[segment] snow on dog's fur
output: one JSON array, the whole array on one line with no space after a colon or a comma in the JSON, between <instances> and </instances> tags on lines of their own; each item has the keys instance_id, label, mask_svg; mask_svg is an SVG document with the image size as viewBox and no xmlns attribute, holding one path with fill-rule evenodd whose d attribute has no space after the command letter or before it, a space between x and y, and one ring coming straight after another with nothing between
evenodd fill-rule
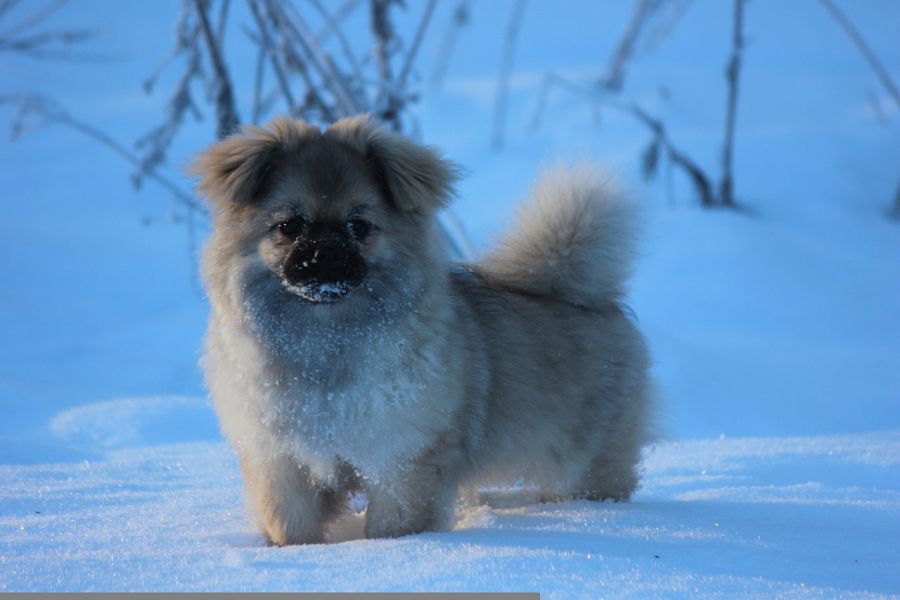
<instances>
[{"instance_id":1,"label":"snow on dog's fur","mask_svg":"<svg viewBox=\"0 0 900 600\"><path fill-rule=\"evenodd\" d=\"M632 203L590 167L560 168L542 178L514 228L479 264L456 266L448 261L434 214L448 202L457 170L433 150L382 130L363 116L339 121L325 130L282 117L262 129L250 127L208 149L194 164L200 189L213 204L214 229L204 254L204 277L212 307L204 360L205 375L223 430L239 455L248 495L264 533L277 545L323 541L325 526L345 510L348 492L362 488L368 499L364 530L369 537L394 536L448 527L460 485L525 479L540 487L542 498L627 499L636 487L641 447L647 442L650 393L644 340L619 305L633 252L636 217Z\"/></svg>"}]
</instances>

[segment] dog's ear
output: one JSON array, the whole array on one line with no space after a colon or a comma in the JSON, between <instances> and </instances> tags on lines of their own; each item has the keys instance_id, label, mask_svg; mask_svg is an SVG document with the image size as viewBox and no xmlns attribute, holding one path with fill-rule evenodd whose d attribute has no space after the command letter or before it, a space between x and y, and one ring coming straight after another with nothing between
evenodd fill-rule
<instances>
[{"instance_id":1,"label":"dog's ear","mask_svg":"<svg viewBox=\"0 0 900 600\"><path fill-rule=\"evenodd\" d=\"M453 193L453 184L459 177L459 168L445 159L435 149L417 144L402 136L384 130L371 121L366 114L337 121L327 129L324 135L335 138L356 149L365 156L388 201L399 209L405 211L435 211L448 203Z\"/></svg>"},{"instance_id":2,"label":"dog's ear","mask_svg":"<svg viewBox=\"0 0 900 600\"><path fill-rule=\"evenodd\" d=\"M201 194L216 204L229 201L241 204L250 204L265 194L268 182L281 154L294 149L308 139L320 133L318 129L303 122L285 117L278 117L264 127L244 126L239 133L234 134L215 144L200 154L189 167L191 174L200 178L197 188Z\"/></svg>"}]
</instances>

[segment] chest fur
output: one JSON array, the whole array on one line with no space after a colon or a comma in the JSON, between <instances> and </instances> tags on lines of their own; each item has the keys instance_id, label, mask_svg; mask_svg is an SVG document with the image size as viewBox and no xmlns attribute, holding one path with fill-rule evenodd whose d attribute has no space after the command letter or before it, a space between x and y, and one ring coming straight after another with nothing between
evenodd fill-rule
<instances>
[{"instance_id":1,"label":"chest fur","mask_svg":"<svg viewBox=\"0 0 900 600\"><path fill-rule=\"evenodd\" d=\"M317 476L328 479L340 462L350 462L362 476L377 479L429 447L440 433L448 428L461 400L446 384L448 377L446 358L435 338L418 338L405 332L406 326L341 336L339 332L314 330L294 336L286 346L270 347L244 328L221 322L214 317L210 325L205 363L209 385L224 433L240 451L258 454L288 453L310 467Z\"/></svg>"}]
</instances>

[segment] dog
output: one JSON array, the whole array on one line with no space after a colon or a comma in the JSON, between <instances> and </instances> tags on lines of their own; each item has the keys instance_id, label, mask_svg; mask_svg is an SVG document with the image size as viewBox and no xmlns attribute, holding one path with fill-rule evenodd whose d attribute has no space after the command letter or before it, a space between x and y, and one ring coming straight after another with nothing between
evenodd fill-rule
<instances>
[{"instance_id":1,"label":"dog","mask_svg":"<svg viewBox=\"0 0 900 600\"><path fill-rule=\"evenodd\" d=\"M638 484L641 451L650 439L651 390L648 350L622 300L634 253L639 220L635 202L591 166L561 167L542 175L510 231L477 263L457 265L450 261L436 213L450 201L459 170L435 150L385 130L365 116L340 120L325 129L280 116L263 128L247 127L203 151L192 165L199 191L212 204L212 232L204 250L202 273L211 308L202 366L221 429L238 455L248 499L264 535L275 545L322 543L328 525L346 511L348 494L365 492L365 536L390 537L449 528L460 488L482 482L530 482L545 501L569 498L627 500Z\"/></svg>"}]
</instances>

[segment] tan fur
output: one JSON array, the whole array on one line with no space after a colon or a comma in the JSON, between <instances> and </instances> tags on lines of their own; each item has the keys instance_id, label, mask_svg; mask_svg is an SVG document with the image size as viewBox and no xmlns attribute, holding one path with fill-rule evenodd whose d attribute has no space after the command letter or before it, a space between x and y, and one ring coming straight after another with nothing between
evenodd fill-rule
<instances>
[{"instance_id":1,"label":"tan fur","mask_svg":"<svg viewBox=\"0 0 900 600\"><path fill-rule=\"evenodd\" d=\"M445 528L451 523L453 501L461 485L527 479L540 487L544 498L627 499L636 487L641 447L648 441L649 402L648 359L643 338L618 305L633 250L635 215L631 204L587 167L556 171L536 186L535 196L514 230L483 262L458 268L448 263L434 214L449 199L457 170L435 151L383 131L363 117L340 121L322 132L302 122L279 119L263 129L248 129L213 146L194 163L200 189L215 206L213 232L205 250L203 272L212 308L203 363L207 381L224 432L240 456L248 495L263 532L276 544L321 542L325 525L343 509L347 491L361 487L367 494L366 534L374 538ZM276 277L286 253L273 239L271 224L288 213L333 220L361 213L378 228L360 247L369 269L366 281L350 296L334 304L306 304L291 294Z\"/></svg>"}]
</instances>

